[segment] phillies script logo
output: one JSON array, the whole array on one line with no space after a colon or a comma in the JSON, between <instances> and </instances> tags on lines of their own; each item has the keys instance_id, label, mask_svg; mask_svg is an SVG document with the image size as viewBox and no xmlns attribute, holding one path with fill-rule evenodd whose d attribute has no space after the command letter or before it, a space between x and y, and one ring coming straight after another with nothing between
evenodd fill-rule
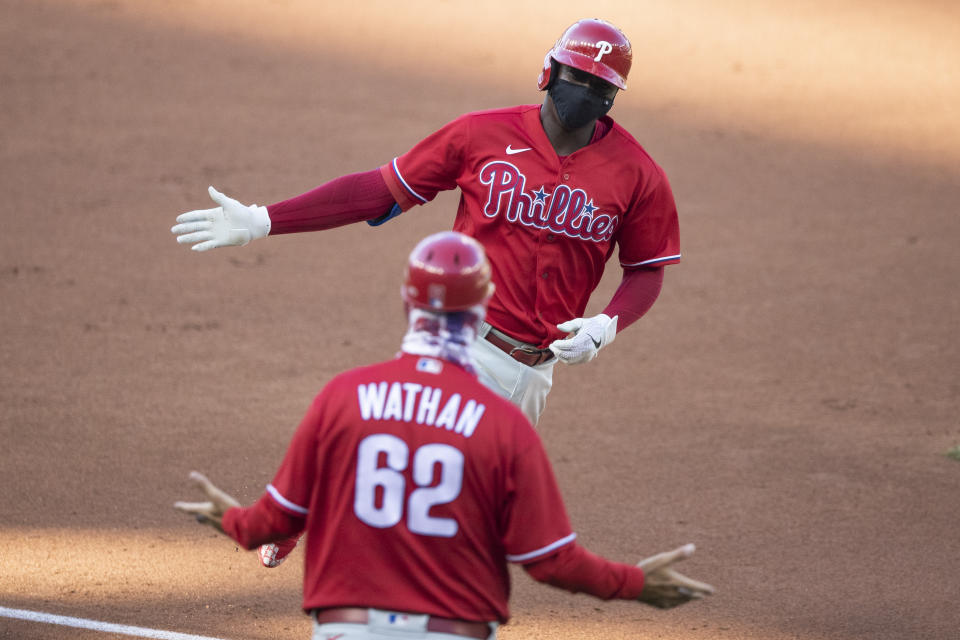
<instances>
[{"instance_id":1,"label":"phillies script logo","mask_svg":"<svg viewBox=\"0 0 960 640\"><path fill-rule=\"evenodd\" d=\"M585 191L562 185L557 186L552 193L546 192L542 186L535 191L525 192L526 178L514 164L503 161L491 161L482 167L479 173L479 181L488 187L488 197L483 212L490 219L503 213L508 221L539 229L547 229L554 233L599 243L609 241L617 226L620 217L597 213L598 209Z\"/></svg>"}]
</instances>

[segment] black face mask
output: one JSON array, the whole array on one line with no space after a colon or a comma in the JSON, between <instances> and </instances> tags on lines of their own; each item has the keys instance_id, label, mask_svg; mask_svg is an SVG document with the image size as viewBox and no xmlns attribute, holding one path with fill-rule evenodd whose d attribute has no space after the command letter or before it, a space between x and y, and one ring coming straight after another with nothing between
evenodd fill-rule
<instances>
[{"instance_id":1,"label":"black face mask","mask_svg":"<svg viewBox=\"0 0 960 640\"><path fill-rule=\"evenodd\" d=\"M556 108L561 124L568 130L578 129L603 116L609 111L613 103L613 99L600 96L589 87L558 79L551 85L548 92Z\"/></svg>"}]
</instances>

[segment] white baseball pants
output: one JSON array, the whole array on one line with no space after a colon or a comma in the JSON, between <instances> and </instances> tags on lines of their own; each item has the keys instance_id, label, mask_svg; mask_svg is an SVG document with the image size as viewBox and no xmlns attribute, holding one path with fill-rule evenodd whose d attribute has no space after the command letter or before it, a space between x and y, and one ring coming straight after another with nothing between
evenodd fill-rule
<instances>
[{"instance_id":1,"label":"white baseball pants","mask_svg":"<svg viewBox=\"0 0 960 640\"><path fill-rule=\"evenodd\" d=\"M477 339L471 347L471 354L479 368L479 378L484 384L509 400L521 409L535 427L545 407L547 397L552 386L552 376L556 358L536 366L530 367L519 362L489 342L484 337L489 330L489 324L483 323Z\"/></svg>"}]
</instances>

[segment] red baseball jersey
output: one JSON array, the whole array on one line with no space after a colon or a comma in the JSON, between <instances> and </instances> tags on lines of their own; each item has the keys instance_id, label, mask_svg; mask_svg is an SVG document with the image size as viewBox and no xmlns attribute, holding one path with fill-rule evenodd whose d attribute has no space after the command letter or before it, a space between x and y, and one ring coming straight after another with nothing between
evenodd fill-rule
<instances>
[{"instance_id":1,"label":"red baseball jersey","mask_svg":"<svg viewBox=\"0 0 960 640\"><path fill-rule=\"evenodd\" d=\"M678 220L674 197L665 174L631 135L607 116L600 120L593 142L566 157L557 156L540 122L540 104L466 114L453 121L380 170L402 210L433 200L438 192L460 187L462 195L453 229L476 238L484 247L492 265L496 291L489 307L487 321L519 340L543 347L564 335L555 325L583 315L591 293L600 282L605 265L618 244L620 263L624 268L672 264L680 261Z\"/></svg>"},{"instance_id":2,"label":"red baseball jersey","mask_svg":"<svg viewBox=\"0 0 960 640\"><path fill-rule=\"evenodd\" d=\"M303 609L356 606L415 612L467 620L508 620L509 562L527 563L546 558L576 543L550 463L534 428L517 408L481 384L475 376L454 363L404 353L394 360L346 372L333 379L315 399L295 434L281 466L263 498L251 508L228 510L223 522L226 533L246 546L274 531L289 534L306 527Z\"/></svg>"}]
</instances>

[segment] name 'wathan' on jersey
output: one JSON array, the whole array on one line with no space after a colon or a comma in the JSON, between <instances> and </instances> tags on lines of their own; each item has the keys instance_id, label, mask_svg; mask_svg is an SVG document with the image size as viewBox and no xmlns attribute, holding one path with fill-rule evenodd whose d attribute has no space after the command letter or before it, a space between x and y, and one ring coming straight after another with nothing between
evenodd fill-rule
<instances>
[{"instance_id":1,"label":"name 'wathan' on jersey","mask_svg":"<svg viewBox=\"0 0 960 640\"><path fill-rule=\"evenodd\" d=\"M414 421L418 424L445 429L469 438L474 432L485 411L485 405L472 398L465 399L458 393L454 393L444 400L442 389L411 382L391 382L382 381L358 385L357 390L360 413L363 420L394 420L408 422Z\"/></svg>"}]
</instances>

